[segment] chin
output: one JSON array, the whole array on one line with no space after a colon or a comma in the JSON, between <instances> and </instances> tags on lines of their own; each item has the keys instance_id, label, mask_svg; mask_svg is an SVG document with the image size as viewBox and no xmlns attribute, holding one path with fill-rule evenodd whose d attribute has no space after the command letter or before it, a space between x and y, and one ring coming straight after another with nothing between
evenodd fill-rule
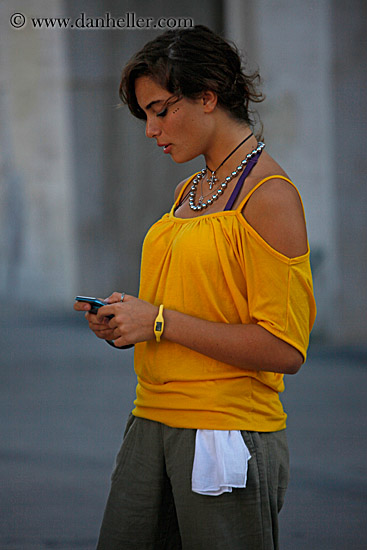
<instances>
[{"instance_id":1,"label":"chin","mask_svg":"<svg viewBox=\"0 0 367 550\"><path fill-rule=\"evenodd\" d=\"M183 153L177 153L173 152L172 154L171 152L171 157L174 162L178 164L180 164L188 162L198 157L202 153L198 152L197 154Z\"/></svg>"},{"instance_id":2,"label":"chin","mask_svg":"<svg viewBox=\"0 0 367 550\"><path fill-rule=\"evenodd\" d=\"M188 159L176 158L172 156L173 157L171 157L174 162L178 164L182 164L188 162Z\"/></svg>"}]
</instances>

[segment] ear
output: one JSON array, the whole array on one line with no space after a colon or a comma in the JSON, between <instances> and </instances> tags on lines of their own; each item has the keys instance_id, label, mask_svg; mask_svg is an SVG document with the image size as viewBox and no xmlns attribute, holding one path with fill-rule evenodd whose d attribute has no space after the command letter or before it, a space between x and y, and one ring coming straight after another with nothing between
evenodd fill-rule
<instances>
[{"instance_id":1,"label":"ear","mask_svg":"<svg viewBox=\"0 0 367 550\"><path fill-rule=\"evenodd\" d=\"M217 95L216 93L210 90L203 92L201 99L203 107L204 112L209 113L213 112L215 108L217 105L218 100Z\"/></svg>"}]
</instances>

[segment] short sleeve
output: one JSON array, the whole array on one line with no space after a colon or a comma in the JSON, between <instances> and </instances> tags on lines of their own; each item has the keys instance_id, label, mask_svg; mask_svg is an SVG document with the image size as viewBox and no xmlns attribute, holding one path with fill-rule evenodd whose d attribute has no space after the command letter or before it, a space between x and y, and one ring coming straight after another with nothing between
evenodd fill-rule
<instances>
[{"instance_id":1,"label":"short sleeve","mask_svg":"<svg viewBox=\"0 0 367 550\"><path fill-rule=\"evenodd\" d=\"M314 299L312 277L309 259L309 253L296 258L288 258L275 250L262 239L249 225L246 232L245 266L247 286L249 313L251 321L263 327L271 333L296 348L302 355L305 362L310 334L316 315L316 305Z\"/></svg>"}]
</instances>

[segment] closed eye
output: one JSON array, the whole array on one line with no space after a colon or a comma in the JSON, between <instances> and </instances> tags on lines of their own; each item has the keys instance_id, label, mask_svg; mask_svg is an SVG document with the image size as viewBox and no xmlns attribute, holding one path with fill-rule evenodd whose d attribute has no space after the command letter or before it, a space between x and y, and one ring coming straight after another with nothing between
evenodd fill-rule
<instances>
[{"instance_id":1,"label":"closed eye","mask_svg":"<svg viewBox=\"0 0 367 550\"><path fill-rule=\"evenodd\" d=\"M165 109L158 113L157 114L156 116L159 117L165 117L167 113L167 108L165 108Z\"/></svg>"}]
</instances>

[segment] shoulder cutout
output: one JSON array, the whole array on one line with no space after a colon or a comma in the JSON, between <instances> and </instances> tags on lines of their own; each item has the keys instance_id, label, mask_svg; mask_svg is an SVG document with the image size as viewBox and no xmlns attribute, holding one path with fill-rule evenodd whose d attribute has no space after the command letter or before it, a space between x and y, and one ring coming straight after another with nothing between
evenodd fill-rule
<instances>
[{"instance_id":1,"label":"shoulder cutout","mask_svg":"<svg viewBox=\"0 0 367 550\"><path fill-rule=\"evenodd\" d=\"M298 192L291 184L282 179L274 178L264 183L251 195L242 212L246 220L265 241L273 248L289 258L293 258L306 254L308 250L307 234L303 208Z\"/></svg>"}]
</instances>

